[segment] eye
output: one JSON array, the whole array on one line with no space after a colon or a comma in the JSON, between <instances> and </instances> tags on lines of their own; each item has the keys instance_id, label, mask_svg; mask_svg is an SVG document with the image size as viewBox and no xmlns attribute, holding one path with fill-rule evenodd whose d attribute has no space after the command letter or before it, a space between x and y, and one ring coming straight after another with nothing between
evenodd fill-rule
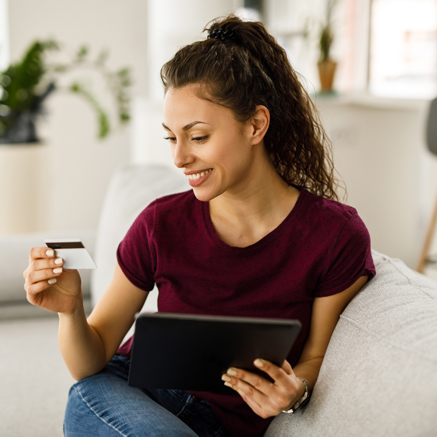
<instances>
[{"instance_id":1,"label":"eye","mask_svg":"<svg viewBox=\"0 0 437 437\"><path fill-rule=\"evenodd\" d=\"M197 142L198 143L203 143L210 137L206 135L206 136L197 137L193 137L192 140L193 141Z\"/></svg>"},{"instance_id":2,"label":"eye","mask_svg":"<svg viewBox=\"0 0 437 437\"><path fill-rule=\"evenodd\" d=\"M176 138L174 137L164 137L164 141L165 140L171 143L175 143L176 142Z\"/></svg>"}]
</instances>

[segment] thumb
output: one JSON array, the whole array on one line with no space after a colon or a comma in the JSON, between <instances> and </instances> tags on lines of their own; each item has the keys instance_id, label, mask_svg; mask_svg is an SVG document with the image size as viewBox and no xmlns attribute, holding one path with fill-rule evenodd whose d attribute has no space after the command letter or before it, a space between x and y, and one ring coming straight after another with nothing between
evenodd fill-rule
<instances>
[{"instance_id":1,"label":"thumb","mask_svg":"<svg viewBox=\"0 0 437 437\"><path fill-rule=\"evenodd\" d=\"M290 364L287 360L284 360L283 364L282 365L282 369L289 375L294 375L294 372Z\"/></svg>"}]
</instances>

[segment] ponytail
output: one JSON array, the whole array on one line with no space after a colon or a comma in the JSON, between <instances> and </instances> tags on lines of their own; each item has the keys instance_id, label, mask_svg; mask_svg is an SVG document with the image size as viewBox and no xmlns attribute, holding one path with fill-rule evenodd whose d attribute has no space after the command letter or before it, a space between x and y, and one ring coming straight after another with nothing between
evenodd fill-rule
<instances>
[{"instance_id":1,"label":"ponytail","mask_svg":"<svg viewBox=\"0 0 437 437\"><path fill-rule=\"evenodd\" d=\"M270 125L264 140L265 147L276 170L283 180L290 185L305 188L317 195L338 200L336 190L338 183L334 177L334 168L331 156L331 145L320 122L316 108L300 82L296 71L292 68L285 51L267 31L261 22L245 22L232 15L224 19L214 21L203 30L208 32L208 38L183 47L161 68L161 78L166 92L170 88L179 88L193 84L199 84L199 97L212 101L231 110L238 121L245 122L253 116L258 105L265 105L270 112Z\"/></svg>"}]
</instances>

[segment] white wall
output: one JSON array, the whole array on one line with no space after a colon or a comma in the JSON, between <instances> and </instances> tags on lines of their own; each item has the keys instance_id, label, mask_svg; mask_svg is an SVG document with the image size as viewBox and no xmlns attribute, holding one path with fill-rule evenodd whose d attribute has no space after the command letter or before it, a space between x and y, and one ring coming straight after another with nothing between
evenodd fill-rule
<instances>
[{"instance_id":1,"label":"white wall","mask_svg":"<svg viewBox=\"0 0 437 437\"><path fill-rule=\"evenodd\" d=\"M9 42L8 21L7 0L0 0L0 72L6 69L9 63Z\"/></svg>"},{"instance_id":2,"label":"white wall","mask_svg":"<svg viewBox=\"0 0 437 437\"><path fill-rule=\"evenodd\" d=\"M169 60L180 47L198 40L206 38L206 33L202 32L207 23L217 17L228 15L234 11L240 2L236 0L186 0L182 2L178 0L150 0L149 5L147 26L149 30L148 47L148 67L149 76L147 97L137 96L134 102L134 111L132 149L132 161L136 163L146 162L163 163L171 166L168 144L163 141L164 131L162 127L162 111L163 93L160 75L160 70L163 64Z\"/></svg>"},{"instance_id":3,"label":"white wall","mask_svg":"<svg viewBox=\"0 0 437 437\"><path fill-rule=\"evenodd\" d=\"M428 103L419 101L402 103L388 100L378 99L364 101L347 99L316 99L326 129L333 142L334 159L336 168L347 185L348 195L347 203L355 207L365 222L371 234L373 248L390 256L401 258L411 267L416 267L425 232L437 190L437 160L427 151L424 139L425 125Z\"/></svg>"},{"instance_id":4,"label":"white wall","mask_svg":"<svg viewBox=\"0 0 437 437\"><path fill-rule=\"evenodd\" d=\"M130 161L130 128L122 129L103 141L96 140L97 125L94 113L82 99L71 94L57 92L47 99L48 117L39 125L41 136L49 146L50 152L45 170L50 174L51 184L49 195L49 206L46 212L46 227L53 230L91 228L96 226L105 190L110 176L117 167ZM10 57L12 62L21 58L32 41L52 37L65 44L65 53L74 55L79 46L85 43L89 45L92 56L97 56L102 48L108 47L110 51L108 65L113 70L128 66L132 67L134 79L133 95L147 94L147 2L140 0L119 1L115 0L40 0L36 1L22 0L9 0ZM92 76L97 94L108 107L111 102L98 77ZM60 83L65 86L70 83L73 76L66 76Z\"/></svg>"}]
</instances>

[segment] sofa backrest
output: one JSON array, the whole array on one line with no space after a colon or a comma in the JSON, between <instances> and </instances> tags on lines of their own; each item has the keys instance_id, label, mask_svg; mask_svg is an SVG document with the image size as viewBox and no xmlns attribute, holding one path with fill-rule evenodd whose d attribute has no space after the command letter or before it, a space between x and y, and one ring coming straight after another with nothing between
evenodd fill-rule
<instances>
[{"instance_id":1,"label":"sofa backrest","mask_svg":"<svg viewBox=\"0 0 437 437\"><path fill-rule=\"evenodd\" d=\"M265 437L282 437L295 435L301 437L383 436L388 437L437 436L437 283L411 270L401 261L373 252L377 275L352 300L342 314L331 339L310 403L302 410L290 415L281 414L271 424Z\"/></svg>"},{"instance_id":2,"label":"sofa backrest","mask_svg":"<svg viewBox=\"0 0 437 437\"><path fill-rule=\"evenodd\" d=\"M185 177L175 169L161 165L143 165L129 165L120 168L112 178L105 197L99 222L94 253L94 259L98 268L93 271L91 279L91 293L93 306L97 302L109 284L113 274L116 263L116 249L133 222L142 210L151 202L157 198L165 195L190 189ZM151 311L154 306L153 296L149 296L146 303Z\"/></svg>"}]
</instances>

